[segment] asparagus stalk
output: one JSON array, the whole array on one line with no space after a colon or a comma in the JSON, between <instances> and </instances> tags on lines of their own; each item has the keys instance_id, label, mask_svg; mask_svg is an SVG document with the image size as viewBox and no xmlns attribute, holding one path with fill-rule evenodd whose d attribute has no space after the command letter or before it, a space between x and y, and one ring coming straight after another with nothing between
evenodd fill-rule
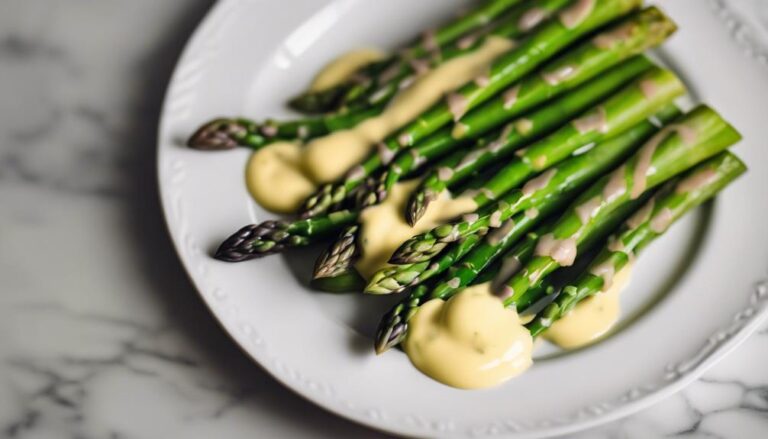
<instances>
[{"instance_id":1,"label":"asparagus stalk","mask_svg":"<svg viewBox=\"0 0 768 439\"><path fill-rule=\"evenodd\" d=\"M219 247L215 254L215 258L229 262L240 262L280 252L288 248L306 246L320 238L324 237L344 226L355 222L359 215L358 211L348 210L344 211L338 211L322 217L289 222L277 220L271 220L243 227L224 241Z\"/></svg>"},{"instance_id":2,"label":"asparagus stalk","mask_svg":"<svg viewBox=\"0 0 768 439\"><path fill-rule=\"evenodd\" d=\"M532 257L538 239L553 228L552 222L543 225L533 232L526 233L536 221L530 221L526 224L517 223L497 239L488 239L467 254L458 265L451 268L430 286L420 285L413 289L405 299L399 303L381 319L375 340L375 348L378 354L400 343L407 333L408 321L425 302L436 298L445 300L463 288L473 283L481 273L486 273L484 281L493 279L495 284L513 274L515 270ZM596 226L602 235L608 235L640 202L629 204L602 219ZM555 292L551 286L544 285L539 289L530 291L539 295ZM504 262L489 270L488 268L505 252ZM587 245L594 245L598 239L592 239ZM556 206L551 210L557 210L561 206Z\"/></svg>"},{"instance_id":3,"label":"asparagus stalk","mask_svg":"<svg viewBox=\"0 0 768 439\"><path fill-rule=\"evenodd\" d=\"M433 276L440 273L452 265L453 261L447 265L439 264L434 264L429 261L424 261L410 264L398 265L382 270L374 275L366 288L366 292L374 294L385 294L401 292L407 287L423 282ZM622 151L636 146L647 139L657 130L651 122L643 122L637 126L595 148L592 154L598 154L601 149ZM516 215L506 222L516 225L511 228L506 233L496 232L496 238L503 245L498 248L504 251L503 244L517 233L525 233L528 229L521 232L516 231L519 226L532 222L531 218L524 212ZM548 199L537 207L538 212L533 221L546 217L554 210L561 208L564 202L568 201L568 193L561 193ZM662 123L666 123L679 116L680 112L673 105L654 116ZM478 234L471 234L461 239L467 239ZM449 245L449 253L453 247ZM481 252L486 250L477 249ZM487 245L482 243L481 247ZM501 229L505 229L504 224Z\"/></svg>"},{"instance_id":4,"label":"asparagus stalk","mask_svg":"<svg viewBox=\"0 0 768 439\"><path fill-rule=\"evenodd\" d=\"M193 149L214 151L232 149L238 146L245 146L256 150L271 143L282 140L309 139L327 134L331 132L352 127L362 121L369 118L380 114L385 106L380 105L352 112L344 112L322 116L282 122L269 120L261 124L247 118L218 118L204 124L194 132L187 142L188 146Z\"/></svg>"},{"instance_id":5,"label":"asparagus stalk","mask_svg":"<svg viewBox=\"0 0 768 439\"><path fill-rule=\"evenodd\" d=\"M343 181L322 188L307 200L303 209L304 217L315 215L327 211L342 200L376 171L391 161L399 151L412 146L446 125L452 120L458 121L467 113L500 92L505 87L518 80L565 47L592 30L637 8L642 0L595 0L588 2L579 1L561 12L558 20L551 20L542 25L519 45L492 64L487 80L470 82L448 96L445 101L437 104L379 144L377 152L352 169ZM571 75L571 68L566 72L555 72L555 76L548 76L551 82L558 82L560 77ZM578 20L570 21L575 12L583 12Z\"/></svg>"},{"instance_id":6,"label":"asparagus stalk","mask_svg":"<svg viewBox=\"0 0 768 439\"><path fill-rule=\"evenodd\" d=\"M463 220L437 227L431 231L414 237L404 243L391 258L392 263L411 263L428 259L448 243L468 234L477 233L495 227L515 213L532 207L536 197L546 196L548 192L534 190L539 186L547 187L551 183L558 184L568 181L569 175L556 168L544 173L521 189L509 192L498 201L490 204L497 196L518 185L536 172L544 170L561 161L583 146L615 136L648 117L684 91L684 86L671 71L655 67L625 88L569 124L519 153L520 158L511 162L485 184L483 189L473 196L474 201L481 207L479 220L471 222ZM653 94L646 91L653 88Z\"/></svg>"},{"instance_id":7,"label":"asparagus stalk","mask_svg":"<svg viewBox=\"0 0 768 439\"><path fill-rule=\"evenodd\" d=\"M553 322L565 316L577 303L609 286L612 281L613 274L619 271L628 263L630 259L662 234L676 221L692 209L710 199L746 171L746 166L735 155L726 151L715 156L686 172L681 178L666 184L657 196L653 198L615 234L609 239L607 244L589 266L587 270L571 284L563 288L558 297L537 315L535 319L527 325L533 336L537 336L550 327Z\"/></svg>"},{"instance_id":8,"label":"asparagus stalk","mask_svg":"<svg viewBox=\"0 0 768 439\"><path fill-rule=\"evenodd\" d=\"M364 67L348 81L327 90L306 92L290 101L289 105L298 111L310 113L333 111L343 96L357 86L366 87L375 82L389 69L395 69L402 65L407 65L409 60L440 51L440 49L464 35L481 28L506 11L523 0L493 0L482 3L465 15L436 29L426 31L417 39L403 49L399 53L377 63Z\"/></svg>"},{"instance_id":9,"label":"asparagus stalk","mask_svg":"<svg viewBox=\"0 0 768 439\"><path fill-rule=\"evenodd\" d=\"M612 212L622 205L695 165L719 153L740 139L739 133L715 112L706 106L699 106L676 122L668 126L650 140L631 158L612 173L602 178L578 197L564 215L559 219L552 232L539 240L535 257L517 274L509 280L500 295L507 305L513 305L533 285L557 268L571 264L582 242L593 232L597 219Z\"/></svg>"}]
</instances>

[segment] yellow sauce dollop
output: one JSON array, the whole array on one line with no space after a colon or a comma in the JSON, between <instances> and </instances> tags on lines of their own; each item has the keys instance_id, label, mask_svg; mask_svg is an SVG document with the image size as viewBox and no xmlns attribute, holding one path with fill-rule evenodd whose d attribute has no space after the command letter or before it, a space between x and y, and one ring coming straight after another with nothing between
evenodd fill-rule
<instances>
[{"instance_id":1,"label":"yellow sauce dollop","mask_svg":"<svg viewBox=\"0 0 768 439\"><path fill-rule=\"evenodd\" d=\"M620 295L629 283L631 276L631 265L627 265L614 276L611 285L603 291L580 302L564 317L556 321L552 325L542 336L548 340L565 349L573 349L587 345L591 343L608 332L618 320L621 312L620 305Z\"/></svg>"},{"instance_id":2,"label":"yellow sauce dollop","mask_svg":"<svg viewBox=\"0 0 768 439\"><path fill-rule=\"evenodd\" d=\"M301 171L302 146L296 143L286 142L279 142L267 146L252 154L246 167L246 184L252 196L263 208L276 213L292 213L299 209L304 200L316 190L316 184Z\"/></svg>"},{"instance_id":3,"label":"yellow sauce dollop","mask_svg":"<svg viewBox=\"0 0 768 439\"><path fill-rule=\"evenodd\" d=\"M532 363L533 340L529 332L523 325L515 311L504 307L503 302L490 292L490 282L464 289L446 301L434 299L421 306L419 310L409 321L408 334L402 346L413 364L419 371L444 384L461 389L477 389L497 386L527 370Z\"/></svg>"}]
</instances>

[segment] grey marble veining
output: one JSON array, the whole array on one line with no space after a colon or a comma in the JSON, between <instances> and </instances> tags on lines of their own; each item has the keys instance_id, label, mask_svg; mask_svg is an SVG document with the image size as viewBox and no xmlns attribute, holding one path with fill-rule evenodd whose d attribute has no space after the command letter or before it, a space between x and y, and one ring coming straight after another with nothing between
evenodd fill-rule
<instances>
[{"instance_id":1,"label":"grey marble veining","mask_svg":"<svg viewBox=\"0 0 768 439\"><path fill-rule=\"evenodd\" d=\"M238 350L199 301L174 254L164 227L156 190L154 153L157 118L165 87L182 45L210 5L210 0L167 1L7 0L0 7L0 296L0 436L17 438L292 437L374 437L382 435L330 415L283 388ZM753 337L699 381L677 395L634 416L582 434L582 438L645 438L662 437L763 438L768 434L768 328Z\"/></svg>"}]
</instances>

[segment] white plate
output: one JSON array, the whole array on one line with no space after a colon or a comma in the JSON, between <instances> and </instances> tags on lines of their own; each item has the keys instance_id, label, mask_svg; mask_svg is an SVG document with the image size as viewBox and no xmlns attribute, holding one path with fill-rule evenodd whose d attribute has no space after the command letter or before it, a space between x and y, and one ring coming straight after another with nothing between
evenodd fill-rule
<instances>
[{"instance_id":1,"label":"white plate","mask_svg":"<svg viewBox=\"0 0 768 439\"><path fill-rule=\"evenodd\" d=\"M377 357L372 353L370 336L381 314L392 302L358 295L337 296L313 292L300 285L312 263L308 256L272 257L240 264L221 263L208 256L220 241L242 225L271 217L250 200L244 184L245 149L220 153L203 153L185 149L180 142L200 123L215 115L288 116L282 105L286 98L301 90L323 62L348 49L368 45L391 47L456 8L463 0L390 0L383 2L360 0L293 0L289 3L270 0L222 0L217 4L195 34L181 58L168 91L159 136L159 179L168 225L179 254L205 301L233 338L267 370L293 390L335 413L379 429L407 435L538 437L571 432L624 416L651 404L683 387L746 338L768 313L765 277L768 266L768 229L764 224L768 209L768 124L764 113L768 97L768 52L760 43L758 2L682 0L663 3L682 28L661 53L690 85L693 95L720 110L746 137L736 150L752 171L727 190L716 202L689 216L642 256L631 289L624 295L625 325L617 334L589 349L539 360L527 374L493 390L468 392L451 389L428 379L415 370L399 350Z\"/></svg>"}]
</instances>

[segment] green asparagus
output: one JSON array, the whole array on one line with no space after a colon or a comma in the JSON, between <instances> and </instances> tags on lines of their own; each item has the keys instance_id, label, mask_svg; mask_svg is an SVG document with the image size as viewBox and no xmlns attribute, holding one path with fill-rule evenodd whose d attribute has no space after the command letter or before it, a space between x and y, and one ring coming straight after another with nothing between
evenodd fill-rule
<instances>
[{"instance_id":1,"label":"green asparagus","mask_svg":"<svg viewBox=\"0 0 768 439\"><path fill-rule=\"evenodd\" d=\"M448 96L445 102L438 103L379 144L377 152L349 171L343 182L326 185L307 200L303 209L305 217L325 212L346 198L351 191L359 186L371 175L392 160L398 151L412 146L454 120L458 121L467 113L500 92L505 87L518 80L578 38L610 21L626 14L640 5L641 0L596 0L587 4L591 9L575 22L569 21L575 9L585 2L577 2L571 7L561 12L558 20L551 20L542 25L514 49L503 55L491 66L487 81L483 81L479 86L474 80ZM563 71L558 71L548 76L550 82L557 83L573 73L572 67ZM624 46L620 42L615 46Z\"/></svg>"},{"instance_id":2,"label":"green asparagus","mask_svg":"<svg viewBox=\"0 0 768 439\"><path fill-rule=\"evenodd\" d=\"M571 284L563 288L557 299L539 313L535 319L527 325L533 336L537 336L550 327L553 322L563 317L581 301L588 297L597 293L610 285L614 274L622 269L630 259L663 233L676 221L692 209L713 197L746 171L746 166L734 155L726 150L686 172L682 177L665 185L663 189L642 208L611 238L586 271Z\"/></svg>"},{"instance_id":3,"label":"green asparagus","mask_svg":"<svg viewBox=\"0 0 768 439\"><path fill-rule=\"evenodd\" d=\"M345 112L284 122L269 120L261 124L247 118L221 118L215 119L203 125L189 138L187 145L192 148L200 150L223 150L244 146L257 150L273 142L291 140L305 140L324 135L334 131L353 127L363 120L380 114L384 107L380 105L352 112Z\"/></svg>"},{"instance_id":4,"label":"green asparagus","mask_svg":"<svg viewBox=\"0 0 768 439\"><path fill-rule=\"evenodd\" d=\"M479 207L480 218L475 222L460 221L440 226L431 231L414 237L404 243L393 255L392 263L414 263L429 258L451 241L469 234L495 227L514 213L530 208L535 197L542 196L545 192L535 190L537 185L547 186L550 182L568 181L568 175L555 169L551 169L519 190L509 192L497 202L490 204L499 195L518 185L536 172L544 170L566 158L575 151L591 143L615 136L652 114L684 91L684 86L671 71L655 67L631 84L579 118L519 153L520 158L511 162L487 183L473 198ZM653 87L653 94L642 91Z\"/></svg>"},{"instance_id":5,"label":"green asparagus","mask_svg":"<svg viewBox=\"0 0 768 439\"><path fill-rule=\"evenodd\" d=\"M741 138L738 132L715 112L706 106L699 106L674 123L669 125L650 140L629 160L609 175L605 176L579 196L557 223L552 232L539 240L535 257L517 274L510 279L500 295L507 305L514 305L518 299L532 285L557 268L570 265L579 250L579 246L593 230L598 217L609 214L620 206L693 166L721 152Z\"/></svg>"},{"instance_id":6,"label":"green asparagus","mask_svg":"<svg viewBox=\"0 0 768 439\"><path fill-rule=\"evenodd\" d=\"M571 51L553 64L541 69L549 76L552 72L569 71L569 81L583 75L600 73L605 66L610 66L630 55L643 51L660 43L676 30L675 24L656 8L647 8L610 27L590 40ZM449 177L447 183L433 175L425 181L424 188L416 192L407 213L409 220L415 222L425 209L432 196L441 192L445 187L459 181L466 176L466 172L458 172L454 167L463 162L457 155L452 159L447 159L446 167L453 169L455 174L444 172L443 177ZM456 130L466 138L471 138L475 132L484 130L484 123L493 125L512 116L509 112L506 100L497 98L465 116L461 122L461 130ZM535 80L542 81L542 76L537 75L523 80L518 88L513 87L507 93L519 100L521 96L526 96L537 85ZM538 123L532 116L533 124L523 121L518 124L523 128L531 127L535 129ZM482 155L487 159L489 155Z\"/></svg>"},{"instance_id":7,"label":"green asparagus","mask_svg":"<svg viewBox=\"0 0 768 439\"><path fill-rule=\"evenodd\" d=\"M330 247L316 261L312 282L312 286L323 291L336 292L343 292L359 290L365 285L365 281L353 266L359 251L356 239L360 229L359 225L355 224L346 227Z\"/></svg>"},{"instance_id":8,"label":"green asparagus","mask_svg":"<svg viewBox=\"0 0 768 439\"><path fill-rule=\"evenodd\" d=\"M446 181L459 182L493 162L506 157L515 149L548 132L606 97L637 75L650 69L652 65L648 59L642 56L637 56L617 66L557 99L551 101L544 107L530 114L511 122L501 129L478 139L472 147L467 149L462 148L439 162L426 177L411 199L434 200L447 186ZM418 167L420 161L430 161L439 155L444 154L443 148L425 148L429 143L422 143L401 153L377 180L377 184L365 194L359 204L363 206L377 204L385 198L388 190L398 181L402 175ZM412 226L416 218L407 207L406 218ZM418 192L429 186L430 191L421 198ZM438 192L431 191L438 183L443 185ZM418 214L423 214L428 203L421 203L422 209Z\"/></svg>"},{"instance_id":9,"label":"green asparagus","mask_svg":"<svg viewBox=\"0 0 768 439\"><path fill-rule=\"evenodd\" d=\"M429 286L419 285L409 293L407 297L382 318L375 340L375 348L378 354L400 343L407 333L408 321L416 312L421 305L432 299L447 299L461 289L477 282L480 272L487 273L483 281L491 281L495 284L502 283L508 277L514 274L519 267L532 257L538 238L552 230L553 222L544 225L520 239L536 222L529 220L525 224L516 222L507 230L500 229L498 237L490 237L466 255L459 264L450 269ZM596 226L600 233L596 233L586 245L594 245L602 235L608 235L643 200L639 200L635 203L628 203L625 207L602 219ZM531 293L544 294L555 292L551 286L545 285L540 289L531 289ZM561 197L560 201L549 210L553 211L559 209L567 197ZM504 261L500 264L494 264L505 251ZM496 265L492 270L487 268L492 265Z\"/></svg>"},{"instance_id":10,"label":"green asparagus","mask_svg":"<svg viewBox=\"0 0 768 439\"><path fill-rule=\"evenodd\" d=\"M229 262L239 262L277 253L289 248L306 246L346 225L354 223L360 215L358 211L347 210L345 211L338 211L322 217L295 221L291 222L276 220L271 220L243 227L224 241L219 247L215 254L215 258Z\"/></svg>"}]
</instances>

